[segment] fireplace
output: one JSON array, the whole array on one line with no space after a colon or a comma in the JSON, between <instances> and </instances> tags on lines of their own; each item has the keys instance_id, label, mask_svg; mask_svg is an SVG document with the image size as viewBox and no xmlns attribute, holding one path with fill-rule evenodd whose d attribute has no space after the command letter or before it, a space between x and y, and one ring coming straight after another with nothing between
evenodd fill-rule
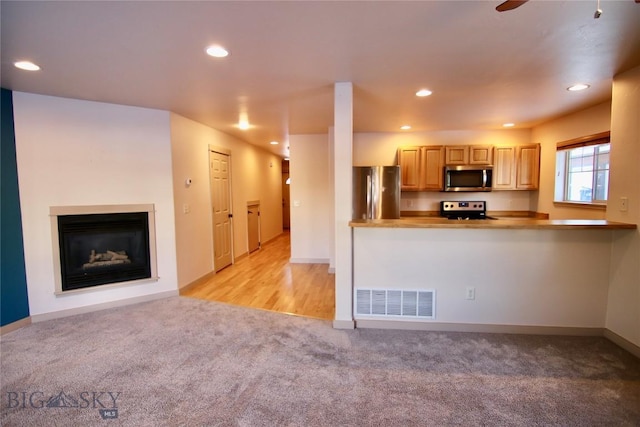
<instances>
[{"instance_id":1,"label":"fireplace","mask_svg":"<svg viewBox=\"0 0 640 427\"><path fill-rule=\"evenodd\" d=\"M57 277L56 290L61 293L112 284L118 284L155 278L155 247L153 209L146 205L127 205L126 207L118 206L52 208L52 219L55 260ZM136 207L147 207L138 211Z\"/></svg>"}]
</instances>

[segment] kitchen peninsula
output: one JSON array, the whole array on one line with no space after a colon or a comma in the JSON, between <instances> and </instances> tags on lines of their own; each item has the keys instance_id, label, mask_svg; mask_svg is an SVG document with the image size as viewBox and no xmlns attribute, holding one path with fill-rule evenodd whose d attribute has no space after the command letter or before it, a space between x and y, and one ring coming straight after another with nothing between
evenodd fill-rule
<instances>
[{"instance_id":1,"label":"kitchen peninsula","mask_svg":"<svg viewBox=\"0 0 640 427\"><path fill-rule=\"evenodd\" d=\"M350 227L379 228L442 228L465 229L521 229L544 230L593 230L598 229L613 230L636 229L637 225L603 220L588 220L576 219L554 220L535 218L502 218L494 220L451 220L435 216L433 217L418 217L393 219L354 220L350 222Z\"/></svg>"},{"instance_id":2,"label":"kitchen peninsula","mask_svg":"<svg viewBox=\"0 0 640 427\"><path fill-rule=\"evenodd\" d=\"M358 327L379 327L436 330L591 335L600 335L604 331L611 266L617 262L611 255L612 244L638 227L634 225L600 220L500 219L494 220L450 220L436 216L385 220L355 220L350 222L353 234L353 263L354 317ZM388 308L402 294L402 300L394 303L403 305L405 292L411 293L435 294L433 316L405 315ZM387 304L387 309L372 314L358 306L358 291L362 296L369 292L377 294L379 307Z\"/></svg>"}]
</instances>

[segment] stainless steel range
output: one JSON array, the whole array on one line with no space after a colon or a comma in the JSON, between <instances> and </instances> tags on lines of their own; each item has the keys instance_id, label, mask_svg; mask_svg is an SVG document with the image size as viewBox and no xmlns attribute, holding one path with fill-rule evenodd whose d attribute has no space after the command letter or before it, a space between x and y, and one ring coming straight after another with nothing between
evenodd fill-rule
<instances>
[{"instance_id":1,"label":"stainless steel range","mask_svg":"<svg viewBox=\"0 0 640 427\"><path fill-rule=\"evenodd\" d=\"M440 201L440 216L453 220L473 220L496 219L486 215L486 201Z\"/></svg>"}]
</instances>

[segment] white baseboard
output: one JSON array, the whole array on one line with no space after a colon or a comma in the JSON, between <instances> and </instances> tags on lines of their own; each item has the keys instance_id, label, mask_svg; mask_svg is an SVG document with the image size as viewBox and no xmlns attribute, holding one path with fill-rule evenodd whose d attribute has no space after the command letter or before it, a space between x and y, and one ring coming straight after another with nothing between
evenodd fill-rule
<instances>
[{"instance_id":1,"label":"white baseboard","mask_svg":"<svg viewBox=\"0 0 640 427\"><path fill-rule=\"evenodd\" d=\"M31 317L27 317L11 323L0 327L0 336L13 331L29 325L32 323Z\"/></svg>"},{"instance_id":2,"label":"white baseboard","mask_svg":"<svg viewBox=\"0 0 640 427\"><path fill-rule=\"evenodd\" d=\"M31 318L34 323L81 314L98 311L106 309L120 307L139 303L162 299L179 295L178 289L164 292L132 298L109 302L86 306L47 313L32 315Z\"/></svg>"},{"instance_id":3,"label":"white baseboard","mask_svg":"<svg viewBox=\"0 0 640 427\"><path fill-rule=\"evenodd\" d=\"M291 263L298 264L329 264L329 259L327 258L290 258L289 262Z\"/></svg>"},{"instance_id":4,"label":"white baseboard","mask_svg":"<svg viewBox=\"0 0 640 427\"><path fill-rule=\"evenodd\" d=\"M355 329L356 325L354 321L346 320L333 320L333 328L336 329Z\"/></svg>"},{"instance_id":5,"label":"white baseboard","mask_svg":"<svg viewBox=\"0 0 640 427\"><path fill-rule=\"evenodd\" d=\"M360 328L433 331L450 332L493 333L535 335L591 336L602 336L640 359L640 346L637 345L606 328L541 326L519 325L479 324L400 321L377 319L361 319L355 321L355 327ZM334 320L334 329L347 329L348 327L339 328ZM347 325L349 321L339 321Z\"/></svg>"},{"instance_id":6,"label":"white baseboard","mask_svg":"<svg viewBox=\"0 0 640 427\"><path fill-rule=\"evenodd\" d=\"M608 339L620 347L631 353L636 357L640 358L640 347L608 329L604 329L604 337Z\"/></svg>"},{"instance_id":7,"label":"white baseboard","mask_svg":"<svg viewBox=\"0 0 640 427\"><path fill-rule=\"evenodd\" d=\"M216 275L215 271L212 271L208 273L189 283L185 284L181 286L179 284L179 291L181 294L186 291L201 284L206 282Z\"/></svg>"},{"instance_id":8,"label":"white baseboard","mask_svg":"<svg viewBox=\"0 0 640 427\"><path fill-rule=\"evenodd\" d=\"M572 327L539 326L521 325L479 324L456 323L420 322L404 321L382 320L355 320L357 328L396 329L453 332L494 333L517 334L540 335L592 336L604 336L604 328Z\"/></svg>"}]
</instances>

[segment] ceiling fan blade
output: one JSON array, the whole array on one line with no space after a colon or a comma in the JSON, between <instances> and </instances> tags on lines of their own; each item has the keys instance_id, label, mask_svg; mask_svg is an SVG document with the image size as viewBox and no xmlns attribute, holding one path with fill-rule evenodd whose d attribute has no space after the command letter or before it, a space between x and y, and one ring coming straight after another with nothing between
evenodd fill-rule
<instances>
[{"instance_id":1,"label":"ceiling fan blade","mask_svg":"<svg viewBox=\"0 0 640 427\"><path fill-rule=\"evenodd\" d=\"M508 11L516 8L527 2L529 0L507 0L496 7L496 10L500 12ZM640 0L636 0L636 1L640 1Z\"/></svg>"}]
</instances>

